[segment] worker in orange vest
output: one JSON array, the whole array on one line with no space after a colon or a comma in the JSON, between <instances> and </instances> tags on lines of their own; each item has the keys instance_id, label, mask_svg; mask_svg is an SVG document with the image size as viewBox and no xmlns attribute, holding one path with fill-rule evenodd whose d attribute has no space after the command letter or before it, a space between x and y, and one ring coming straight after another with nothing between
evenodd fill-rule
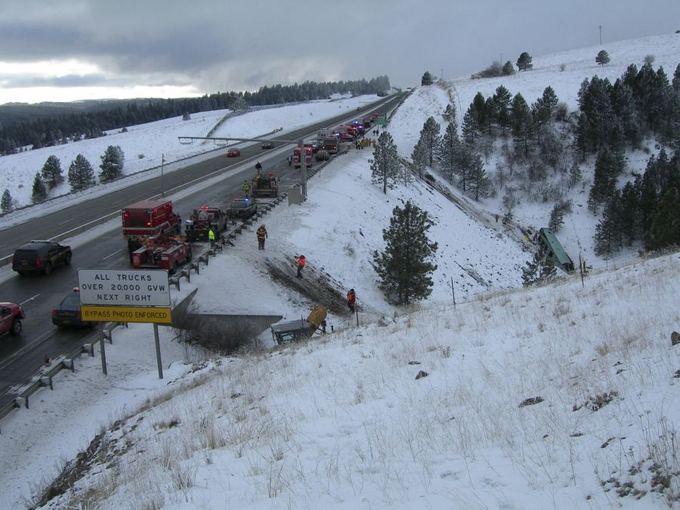
<instances>
[{"instance_id":1,"label":"worker in orange vest","mask_svg":"<svg viewBox=\"0 0 680 510\"><path fill-rule=\"evenodd\" d=\"M297 270L297 278L302 278L302 269L304 268L306 260L304 255L300 255L295 257L296 264Z\"/></svg>"}]
</instances>

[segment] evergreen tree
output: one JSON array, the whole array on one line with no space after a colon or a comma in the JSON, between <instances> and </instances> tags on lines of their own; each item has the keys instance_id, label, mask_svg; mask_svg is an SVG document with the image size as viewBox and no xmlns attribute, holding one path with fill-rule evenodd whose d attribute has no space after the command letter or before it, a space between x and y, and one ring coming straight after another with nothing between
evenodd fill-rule
<instances>
[{"instance_id":1,"label":"evergreen tree","mask_svg":"<svg viewBox=\"0 0 680 510\"><path fill-rule=\"evenodd\" d=\"M13 202L10 191L6 188L3 193L0 202L0 209L4 215L5 214L10 213L13 207Z\"/></svg>"},{"instance_id":2,"label":"evergreen tree","mask_svg":"<svg viewBox=\"0 0 680 510\"><path fill-rule=\"evenodd\" d=\"M604 210L602 218L596 227L595 240L595 253L600 256L612 254L619 250L622 245L622 236L620 219L621 213L621 196L619 191L614 189Z\"/></svg>"},{"instance_id":3,"label":"evergreen tree","mask_svg":"<svg viewBox=\"0 0 680 510\"><path fill-rule=\"evenodd\" d=\"M94 172L90 163L82 154L78 154L75 160L70 164L68 172L68 180L72 191L80 191L95 185L96 184Z\"/></svg>"},{"instance_id":4,"label":"evergreen tree","mask_svg":"<svg viewBox=\"0 0 680 510\"><path fill-rule=\"evenodd\" d=\"M50 155L44 164L41 171L42 177L49 190L52 189L63 181L63 175L60 161L55 155Z\"/></svg>"},{"instance_id":5,"label":"evergreen tree","mask_svg":"<svg viewBox=\"0 0 680 510\"><path fill-rule=\"evenodd\" d=\"M613 196L616 186L617 177L624 171L624 161L622 152L613 152L608 149L604 148L599 153L596 161L593 182L588 201L589 208L594 211L597 211L599 205L606 203Z\"/></svg>"},{"instance_id":6,"label":"evergreen tree","mask_svg":"<svg viewBox=\"0 0 680 510\"><path fill-rule=\"evenodd\" d=\"M542 96L536 100L536 101L532 106L533 121L539 124L543 124L551 120L556 110L559 101L552 87L549 86L544 89Z\"/></svg>"},{"instance_id":7,"label":"evergreen tree","mask_svg":"<svg viewBox=\"0 0 680 510\"><path fill-rule=\"evenodd\" d=\"M671 187L665 191L659 202L652 222L650 236L651 241L648 246L648 249L657 250L672 246L676 246L680 245L680 216L677 209L680 202L680 193L677 188Z\"/></svg>"},{"instance_id":8,"label":"evergreen tree","mask_svg":"<svg viewBox=\"0 0 680 510\"><path fill-rule=\"evenodd\" d=\"M555 233L559 232L564 221L564 214L571 212L571 201L567 200L562 200L556 203L551 211L549 222L549 228Z\"/></svg>"},{"instance_id":9,"label":"evergreen tree","mask_svg":"<svg viewBox=\"0 0 680 510\"><path fill-rule=\"evenodd\" d=\"M640 119L632 89L621 79L617 79L611 90L611 102L614 113L621 125L626 141L635 148L639 147L642 139L640 124Z\"/></svg>"},{"instance_id":10,"label":"evergreen tree","mask_svg":"<svg viewBox=\"0 0 680 510\"><path fill-rule=\"evenodd\" d=\"M462 137L465 144L470 145L474 145L478 136L480 127L477 123L474 115L472 112L472 104L464 115L462 127Z\"/></svg>"},{"instance_id":11,"label":"evergreen tree","mask_svg":"<svg viewBox=\"0 0 680 510\"><path fill-rule=\"evenodd\" d=\"M680 93L680 64L678 64L675 69L672 81L672 86L675 91L675 92Z\"/></svg>"},{"instance_id":12,"label":"evergreen tree","mask_svg":"<svg viewBox=\"0 0 680 510\"><path fill-rule=\"evenodd\" d=\"M454 176L457 172L457 164L459 160L460 142L455 124L451 121L447 127L445 133L442 138L437 153L438 158L441 170L444 176L452 183Z\"/></svg>"},{"instance_id":13,"label":"evergreen tree","mask_svg":"<svg viewBox=\"0 0 680 510\"><path fill-rule=\"evenodd\" d=\"M428 86L433 84L433 78L429 71L426 71L423 75L421 81L421 85L424 86Z\"/></svg>"},{"instance_id":14,"label":"evergreen tree","mask_svg":"<svg viewBox=\"0 0 680 510\"><path fill-rule=\"evenodd\" d=\"M401 166L396 146L391 135L387 132L383 131L378 138L373 154L373 159L369 161L372 174L372 182L375 184L381 184L383 188L383 193L386 193L388 188L392 189L395 185L400 173Z\"/></svg>"},{"instance_id":15,"label":"evergreen tree","mask_svg":"<svg viewBox=\"0 0 680 510\"><path fill-rule=\"evenodd\" d=\"M119 146L108 146L105 152L101 157L100 174L99 173L100 181L103 183L109 182L119 178L123 175L124 158L124 154L122 150Z\"/></svg>"},{"instance_id":16,"label":"evergreen tree","mask_svg":"<svg viewBox=\"0 0 680 510\"><path fill-rule=\"evenodd\" d=\"M620 225L623 244L630 246L639 236L639 205L638 192L634 183L628 182L621 191Z\"/></svg>"},{"instance_id":17,"label":"evergreen tree","mask_svg":"<svg viewBox=\"0 0 680 510\"><path fill-rule=\"evenodd\" d=\"M424 124L420 134L418 144L422 145L422 149L426 157L425 164L430 167L434 167L434 163L435 153L440 142L439 132L440 134L440 126L433 117L429 117Z\"/></svg>"},{"instance_id":18,"label":"evergreen tree","mask_svg":"<svg viewBox=\"0 0 680 510\"><path fill-rule=\"evenodd\" d=\"M532 57L526 52L522 52L519 57L516 63L517 67L518 67L519 71L527 71L533 67L532 62Z\"/></svg>"},{"instance_id":19,"label":"evergreen tree","mask_svg":"<svg viewBox=\"0 0 680 510\"><path fill-rule=\"evenodd\" d=\"M473 154L470 162L468 182L469 182L469 190L474 199L478 201L480 197L487 197L491 183L486 174L481 157L477 154Z\"/></svg>"},{"instance_id":20,"label":"evergreen tree","mask_svg":"<svg viewBox=\"0 0 680 510\"><path fill-rule=\"evenodd\" d=\"M39 172L35 176L32 188L32 199L33 203L43 202L47 196L47 191L44 183Z\"/></svg>"},{"instance_id":21,"label":"evergreen tree","mask_svg":"<svg viewBox=\"0 0 680 510\"><path fill-rule=\"evenodd\" d=\"M512 75L515 73L515 69L510 61L506 61L502 68L502 74L506 76Z\"/></svg>"},{"instance_id":22,"label":"evergreen tree","mask_svg":"<svg viewBox=\"0 0 680 510\"><path fill-rule=\"evenodd\" d=\"M383 230L383 239L386 244L384 252L374 251L373 258L373 266L380 279L380 286L389 301L399 305L412 303L423 299L430 295L433 283L431 275L437 267L432 261L438 247L436 242L430 242L427 233L433 224L427 212L407 201L403 209L395 206L389 227Z\"/></svg>"},{"instance_id":23,"label":"evergreen tree","mask_svg":"<svg viewBox=\"0 0 680 510\"><path fill-rule=\"evenodd\" d=\"M442 116L445 121L449 124L454 123L454 125L457 125L457 120L456 109L453 104L449 103L446 108Z\"/></svg>"},{"instance_id":24,"label":"evergreen tree","mask_svg":"<svg viewBox=\"0 0 680 510\"><path fill-rule=\"evenodd\" d=\"M424 142L421 138L414 147L411 157L415 168L419 176L422 177L424 168L428 167L429 161L429 155Z\"/></svg>"},{"instance_id":25,"label":"evergreen tree","mask_svg":"<svg viewBox=\"0 0 680 510\"><path fill-rule=\"evenodd\" d=\"M512 95L508 90L508 89L501 85L496 89L495 93L492 97L493 118L501 128L504 135L506 130L509 127L511 122L510 107L512 100Z\"/></svg>"},{"instance_id":26,"label":"evergreen tree","mask_svg":"<svg viewBox=\"0 0 680 510\"><path fill-rule=\"evenodd\" d=\"M521 94L517 93L513 99L511 108L512 132L516 154L521 154L527 159L529 155L529 142L532 130L532 117L528 105Z\"/></svg>"},{"instance_id":27,"label":"evergreen tree","mask_svg":"<svg viewBox=\"0 0 680 510\"><path fill-rule=\"evenodd\" d=\"M600 50L596 56L595 60L599 65L603 66L609 63L610 62L610 58L606 50Z\"/></svg>"}]
</instances>

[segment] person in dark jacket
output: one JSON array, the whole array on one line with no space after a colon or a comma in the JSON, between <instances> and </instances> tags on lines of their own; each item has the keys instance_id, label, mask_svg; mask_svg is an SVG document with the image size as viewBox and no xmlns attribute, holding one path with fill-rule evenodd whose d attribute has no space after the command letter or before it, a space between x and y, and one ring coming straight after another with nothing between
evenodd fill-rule
<instances>
[{"instance_id":1,"label":"person in dark jacket","mask_svg":"<svg viewBox=\"0 0 680 510\"><path fill-rule=\"evenodd\" d=\"M256 234L258 242L258 250L264 250L265 248L265 240L268 236L268 234L266 228L264 224L263 224L257 229Z\"/></svg>"}]
</instances>

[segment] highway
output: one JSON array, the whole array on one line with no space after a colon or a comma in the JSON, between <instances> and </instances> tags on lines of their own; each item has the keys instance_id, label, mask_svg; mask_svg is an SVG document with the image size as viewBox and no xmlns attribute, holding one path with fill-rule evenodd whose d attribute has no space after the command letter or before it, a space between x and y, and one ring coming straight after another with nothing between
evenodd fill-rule
<instances>
[{"instance_id":1,"label":"highway","mask_svg":"<svg viewBox=\"0 0 680 510\"><path fill-rule=\"evenodd\" d=\"M72 231L82 225L103 218L116 218L122 207L139 200L160 197L164 191L180 189L189 183L219 175L224 177L217 185L209 186L181 199L173 199L174 208L185 220L193 209L203 204L219 206L225 208L230 198L240 193L242 181L255 175L254 165L259 159L266 172L272 172L279 177L279 190L286 190L300 180L300 171L288 166L286 159L291 151L279 152L280 144L273 150L263 151L258 143L242 149L240 158L225 158L225 150L214 157L155 178L133 184L127 188L107 194L0 231L0 257L10 255L16 247L32 239L62 239L69 236L63 233ZM8 335L0 336L0 406L13 398L12 387L27 382L43 363L45 356L53 357L77 349L87 338L96 334L90 329L59 330L51 324L51 310L77 283L77 269L129 269L127 247L120 230L116 229L100 236L73 250L73 258L70 266L57 268L49 275L22 276L14 275L0 283L0 300L23 303L27 315L22 335L15 337ZM349 119L347 114L277 137L281 139L295 140L312 136L321 128L332 127ZM357 118L380 103L379 112L393 109L400 99L398 95L353 112Z\"/></svg>"}]
</instances>

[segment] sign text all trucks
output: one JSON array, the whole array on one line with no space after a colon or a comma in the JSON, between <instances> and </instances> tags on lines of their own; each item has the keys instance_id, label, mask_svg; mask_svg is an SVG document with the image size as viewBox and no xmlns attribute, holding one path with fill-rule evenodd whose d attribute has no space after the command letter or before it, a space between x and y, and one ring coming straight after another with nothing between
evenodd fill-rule
<instances>
[{"instance_id":1,"label":"sign text all trucks","mask_svg":"<svg viewBox=\"0 0 680 510\"><path fill-rule=\"evenodd\" d=\"M166 307L170 306L170 297L167 272L162 270L78 270L81 304L84 305Z\"/></svg>"}]
</instances>

